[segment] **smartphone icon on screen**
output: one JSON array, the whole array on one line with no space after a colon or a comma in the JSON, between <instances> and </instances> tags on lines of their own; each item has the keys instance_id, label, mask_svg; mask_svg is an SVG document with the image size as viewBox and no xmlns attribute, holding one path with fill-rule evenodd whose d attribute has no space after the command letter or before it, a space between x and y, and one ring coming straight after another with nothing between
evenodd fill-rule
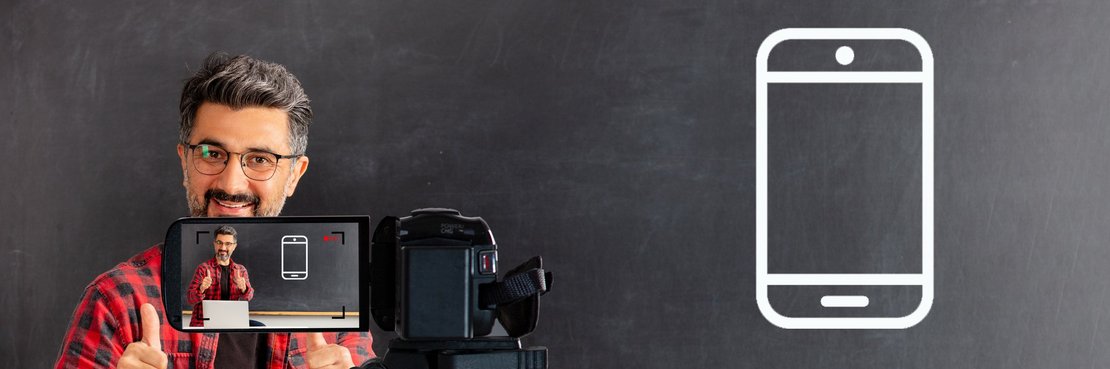
<instances>
[{"instance_id":1,"label":"smartphone icon on screen","mask_svg":"<svg viewBox=\"0 0 1110 369\"><path fill-rule=\"evenodd\" d=\"M307 279L308 271L308 237L301 235L287 235L282 238L281 252L282 270L282 278L286 280L303 280Z\"/></svg>"},{"instance_id":2,"label":"smartphone icon on screen","mask_svg":"<svg viewBox=\"0 0 1110 369\"><path fill-rule=\"evenodd\" d=\"M933 56L925 39L911 30L891 28L795 28L776 31L765 39L757 53L756 88L757 125L756 160L757 306L770 323L786 329L904 329L919 323L931 309L933 294Z\"/></svg>"}]
</instances>

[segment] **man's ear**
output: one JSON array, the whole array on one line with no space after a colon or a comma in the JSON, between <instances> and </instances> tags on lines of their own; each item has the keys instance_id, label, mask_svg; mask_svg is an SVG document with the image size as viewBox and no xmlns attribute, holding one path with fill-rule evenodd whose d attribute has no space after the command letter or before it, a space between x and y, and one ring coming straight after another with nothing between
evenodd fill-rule
<instances>
[{"instance_id":1,"label":"man's ear","mask_svg":"<svg viewBox=\"0 0 1110 369\"><path fill-rule=\"evenodd\" d=\"M187 165L185 151L186 149L184 145L179 143L177 146L177 153L179 157L183 176L183 185L187 186Z\"/></svg>"},{"instance_id":2,"label":"man's ear","mask_svg":"<svg viewBox=\"0 0 1110 369\"><path fill-rule=\"evenodd\" d=\"M309 163L309 158L306 156L301 156L296 159L293 165L290 178L285 187L285 197L292 197L299 182L299 181L306 171Z\"/></svg>"}]
</instances>

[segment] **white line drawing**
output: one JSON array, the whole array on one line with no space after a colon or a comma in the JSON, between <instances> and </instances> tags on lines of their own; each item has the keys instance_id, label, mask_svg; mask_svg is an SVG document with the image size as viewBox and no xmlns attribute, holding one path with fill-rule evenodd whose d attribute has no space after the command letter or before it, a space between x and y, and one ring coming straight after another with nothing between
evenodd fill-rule
<instances>
[{"instance_id":1,"label":"white line drawing","mask_svg":"<svg viewBox=\"0 0 1110 369\"><path fill-rule=\"evenodd\" d=\"M823 296L820 301L821 305L825 307L865 307L869 305L870 299L866 296L851 296L830 295L826 296Z\"/></svg>"},{"instance_id":2,"label":"white line drawing","mask_svg":"<svg viewBox=\"0 0 1110 369\"><path fill-rule=\"evenodd\" d=\"M282 237L281 254L281 262L282 278L285 280L303 280L307 279L308 273L308 237L301 235L287 235ZM289 254L289 262L286 261L286 254ZM303 259L303 264L299 263Z\"/></svg>"},{"instance_id":3,"label":"white line drawing","mask_svg":"<svg viewBox=\"0 0 1110 369\"><path fill-rule=\"evenodd\" d=\"M915 325L923 320L932 307L934 292L934 203L933 54L926 40L914 31L898 28L790 28L774 32L765 39L758 50L756 63L756 128L757 132L756 149L756 259L757 303L762 315L771 323L786 329L904 329ZM768 274L768 151L767 92L769 83L919 83L922 87L922 220L921 229L922 265L920 274L861 273L855 274ZM768 298L768 288L772 285L795 285L816 286L839 285L919 285L922 289L921 301L912 313L899 317L787 317L774 310ZM834 71L826 72L768 71L768 56L775 46L786 40L902 40L914 45L921 56L921 72L880 72ZM821 305L828 307L862 307L869 303L866 296L824 296ZM854 52L843 47L836 52L837 61L845 66L854 59Z\"/></svg>"},{"instance_id":4,"label":"white line drawing","mask_svg":"<svg viewBox=\"0 0 1110 369\"><path fill-rule=\"evenodd\" d=\"M851 64L854 60L854 51L851 47L847 46L842 46L836 50L835 56L836 60L842 65L846 65Z\"/></svg>"}]
</instances>

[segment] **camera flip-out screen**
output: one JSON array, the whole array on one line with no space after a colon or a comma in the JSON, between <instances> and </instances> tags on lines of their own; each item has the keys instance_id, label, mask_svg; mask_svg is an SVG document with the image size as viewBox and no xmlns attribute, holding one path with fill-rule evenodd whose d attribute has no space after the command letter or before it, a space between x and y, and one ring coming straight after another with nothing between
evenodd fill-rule
<instances>
[{"instance_id":1,"label":"camera flip-out screen","mask_svg":"<svg viewBox=\"0 0 1110 369\"><path fill-rule=\"evenodd\" d=\"M369 218L365 216L328 216L320 217L190 218L182 218L170 226L164 246L163 290L167 319L174 328L185 331L220 332L243 331L259 332L320 331L367 331L369 327L368 293L369 245Z\"/></svg>"}]
</instances>

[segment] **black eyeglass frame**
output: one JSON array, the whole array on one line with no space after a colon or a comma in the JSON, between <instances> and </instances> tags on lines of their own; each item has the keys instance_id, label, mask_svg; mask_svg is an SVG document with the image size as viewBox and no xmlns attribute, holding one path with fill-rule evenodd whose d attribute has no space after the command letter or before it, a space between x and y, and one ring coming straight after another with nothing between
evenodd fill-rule
<instances>
[{"instance_id":1,"label":"black eyeglass frame","mask_svg":"<svg viewBox=\"0 0 1110 369\"><path fill-rule=\"evenodd\" d=\"M241 153L228 150L220 146L212 144L195 144L182 143L189 151L187 156L192 157L192 151L200 147L205 145L218 148L228 154L228 157L224 159L223 168L217 172L210 174L202 172L197 168L197 172L204 175L219 175L226 169L230 160L231 154L237 154L239 158L240 167L244 174L249 179L259 181L267 181L272 178L277 171L278 163L282 159L295 159L303 156L305 154L283 155L263 150L251 150ZM274 156L276 159L274 169L266 179L259 179L253 178L246 170L245 155L251 153L262 153ZM188 159L187 163L193 161Z\"/></svg>"}]
</instances>

